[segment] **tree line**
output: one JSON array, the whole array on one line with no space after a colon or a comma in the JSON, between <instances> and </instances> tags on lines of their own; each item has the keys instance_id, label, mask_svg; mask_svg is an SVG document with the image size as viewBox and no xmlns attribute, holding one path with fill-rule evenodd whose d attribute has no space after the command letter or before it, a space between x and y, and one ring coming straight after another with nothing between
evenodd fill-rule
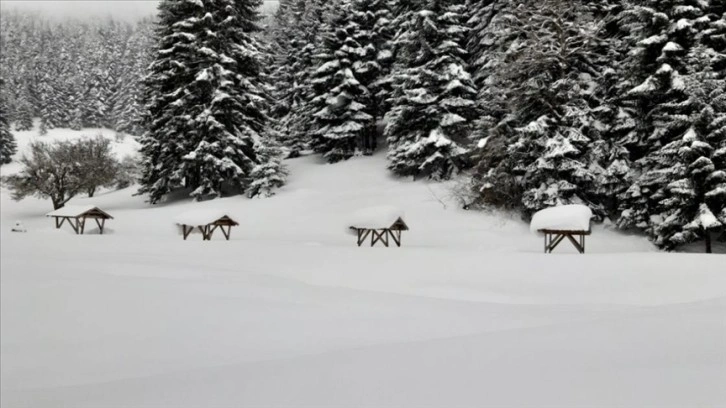
<instances>
[{"instance_id":1,"label":"tree line","mask_svg":"<svg viewBox=\"0 0 726 408\"><path fill-rule=\"evenodd\" d=\"M150 65L141 89L143 135L141 190L155 203L181 188L198 200L246 191L249 195L268 194L285 182L283 159L313 151L332 163L386 149L389 169L396 175L444 180L459 174L470 182L464 194L466 207L493 206L518 209L526 215L553 205L583 203L592 208L600 220L609 219L620 228L644 230L660 248L670 249L694 241L723 235L726 215L726 4L704 0L519 0L283 0L267 27L260 27L259 0L162 0L150 49ZM12 121L18 122L18 105L14 103ZM80 82L92 84L93 75Z\"/></svg>"},{"instance_id":2,"label":"tree line","mask_svg":"<svg viewBox=\"0 0 726 408\"><path fill-rule=\"evenodd\" d=\"M60 21L48 20L37 14L5 11L0 17L0 75L5 84L0 88L0 97L4 100L6 121L12 124L15 130L30 130L33 126L33 118L40 118L40 132L44 133L53 128L69 128L74 129L107 127L123 133L137 135L142 133L141 118L143 111L142 82L149 64L153 38L153 22L149 18L132 24L110 18L91 21Z\"/></svg>"},{"instance_id":3,"label":"tree line","mask_svg":"<svg viewBox=\"0 0 726 408\"><path fill-rule=\"evenodd\" d=\"M470 181L466 207L493 206L519 209L526 215L553 205L585 203L602 219L610 218L619 228L643 230L663 249L705 238L710 251L710 233L723 234L726 217L726 6L723 2L687 0L607 0L595 2L576 0L473 0L467 1L347 0L335 2L284 0L274 19L275 59L276 106L273 111L285 136L282 141L292 156L311 148L333 162L370 151L377 122L383 119L390 170L399 175L445 179L465 170Z\"/></svg>"}]
</instances>

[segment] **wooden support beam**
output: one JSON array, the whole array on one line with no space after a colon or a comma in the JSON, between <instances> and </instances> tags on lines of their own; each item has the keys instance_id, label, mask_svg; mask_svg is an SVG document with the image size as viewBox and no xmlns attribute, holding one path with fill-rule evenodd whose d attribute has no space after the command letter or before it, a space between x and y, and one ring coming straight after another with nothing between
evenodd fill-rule
<instances>
[{"instance_id":1,"label":"wooden support beam","mask_svg":"<svg viewBox=\"0 0 726 408\"><path fill-rule=\"evenodd\" d=\"M183 239L186 240L189 235L193 230L194 227L192 226L188 226L185 224L182 225L183 231Z\"/></svg>"},{"instance_id":2,"label":"wooden support beam","mask_svg":"<svg viewBox=\"0 0 726 408\"><path fill-rule=\"evenodd\" d=\"M358 246L360 247L362 244L371 233L371 229L358 229Z\"/></svg>"},{"instance_id":3,"label":"wooden support beam","mask_svg":"<svg viewBox=\"0 0 726 408\"><path fill-rule=\"evenodd\" d=\"M229 225L231 226L227 226L227 230L225 230L224 226L219 227L222 231L227 241L229 241L231 233L231 227L233 226Z\"/></svg>"},{"instance_id":4,"label":"wooden support beam","mask_svg":"<svg viewBox=\"0 0 726 408\"><path fill-rule=\"evenodd\" d=\"M391 230L390 233L391 236L396 245L399 247L401 246L401 230Z\"/></svg>"},{"instance_id":5,"label":"wooden support beam","mask_svg":"<svg viewBox=\"0 0 726 408\"><path fill-rule=\"evenodd\" d=\"M581 233L570 231L547 231L544 238L545 244L545 253L552 253L557 246L566 238L572 243L579 253L584 254L585 252L585 236L589 233ZM576 234L579 239L574 239Z\"/></svg>"},{"instance_id":6,"label":"wooden support beam","mask_svg":"<svg viewBox=\"0 0 726 408\"><path fill-rule=\"evenodd\" d=\"M66 218L68 222L71 226L76 234L79 234L79 230L78 219L75 220L75 225L72 218L68 217L64 217L64 221Z\"/></svg>"},{"instance_id":7,"label":"wooden support beam","mask_svg":"<svg viewBox=\"0 0 726 408\"><path fill-rule=\"evenodd\" d=\"M378 241L382 239L382 233L377 230L371 230L373 235L372 234L371 241L371 247L373 247Z\"/></svg>"}]
</instances>

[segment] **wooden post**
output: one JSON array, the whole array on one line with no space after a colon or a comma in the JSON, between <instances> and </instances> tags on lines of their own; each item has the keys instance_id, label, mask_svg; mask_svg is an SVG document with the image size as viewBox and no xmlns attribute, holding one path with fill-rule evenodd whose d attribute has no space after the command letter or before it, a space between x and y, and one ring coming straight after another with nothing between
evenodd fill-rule
<instances>
[{"instance_id":1,"label":"wooden post","mask_svg":"<svg viewBox=\"0 0 726 408\"><path fill-rule=\"evenodd\" d=\"M369 229L358 229L358 246L360 247L362 244L371 233L371 230Z\"/></svg>"},{"instance_id":2,"label":"wooden post","mask_svg":"<svg viewBox=\"0 0 726 408\"><path fill-rule=\"evenodd\" d=\"M401 230L390 230L390 233L391 237L397 246L400 247L401 245Z\"/></svg>"},{"instance_id":3,"label":"wooden post","mask_svg":"<svg viewBox=\"0 0 726 408\"><path fill-rule=\"evenodd\" d=\"M79 234L79 223L77 218L75 224L74 224L73 220L69 217L64 217L64 220L68 219L67 220L68 222L71 226L76 234Z\"/></svg>"}]
</instances>

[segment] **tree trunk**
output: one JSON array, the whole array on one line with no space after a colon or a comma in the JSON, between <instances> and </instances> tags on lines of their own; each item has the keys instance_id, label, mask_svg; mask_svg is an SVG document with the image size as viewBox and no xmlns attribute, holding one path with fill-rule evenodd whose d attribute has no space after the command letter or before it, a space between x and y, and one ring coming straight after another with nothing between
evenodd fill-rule
<instances>
[{"instance_id":1,"label":"tree trunk","mask_svg":"<svg viewBox=\"0 0 726 408\"><path fill-rule=\"evenodd\" d=\"M712 244L710 231L706 230L704 234L705 243L706 249L706 253L712 253Z\"/></svg>"},{"instance_id":2,"label":"tree trunk","mask_svg":"<svg viewBox=\"0 0 726 408\"><path fill-rule=\"evenodd\" d=\"M64 198L55 197L51 197L51 199L53 206L54 210L57 210L63 207L65 203L63 199Z\"/></svg>"},{"instance_id":3,"label":"tree trunk","mask_svg":"<svg viewBox=\"0 0 726 408\"><path fill-rule=\"evenodd\" d=\"M89 188L87 192L88 192L88 197L91 198L94 196L95 192L96 189L94 188Z\"/></svg>"}]
</instances>

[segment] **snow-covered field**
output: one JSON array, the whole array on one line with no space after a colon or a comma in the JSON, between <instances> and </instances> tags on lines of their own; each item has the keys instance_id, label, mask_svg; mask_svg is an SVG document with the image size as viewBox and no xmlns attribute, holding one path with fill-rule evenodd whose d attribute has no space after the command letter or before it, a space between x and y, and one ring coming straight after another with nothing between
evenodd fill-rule
<instances>
[{"instance_id":1,"label":"snow-covered field","mask_svg":"<svg viewBox=\"0 0 726 408\"><path fill-rule=\"evenodd\" d=\"M383 155L330 166L313 157L290 160L290 183L271 199L230 198L201 203L182 201L151 207L131 189L71 200L71 205L97 204L116 218L107 223L107 234L75 236L69 228L56 231L43 215L52 209L48 201L29 199L15 203L4 188L1 195L1 345L1 407L516 407L539 406L608 407L726 407L726 256L658 252L642 237L624 235L598 225L587 242L588 254L580 255L565 241L553 255L542 255L543 241L513 215L461 211L446 185L393 179L387 174ZM362 208L382 205L403 209L411 231L403 233L403 248L357 247L347 228L353 213ZM173 220L186 211L215 207L240 221L228 243L219 232L210 243L195 234L183 242ZM135 143L128 137L115 147L121 156L134 150ZM56 130L47 138L75 138L80 133ZM25 223L28 233L9 232L17 219ZM18 133L22 150L33 132ZM4 175L17 170L16 163L1 168Z\"/></svg>"}]
</instances>

